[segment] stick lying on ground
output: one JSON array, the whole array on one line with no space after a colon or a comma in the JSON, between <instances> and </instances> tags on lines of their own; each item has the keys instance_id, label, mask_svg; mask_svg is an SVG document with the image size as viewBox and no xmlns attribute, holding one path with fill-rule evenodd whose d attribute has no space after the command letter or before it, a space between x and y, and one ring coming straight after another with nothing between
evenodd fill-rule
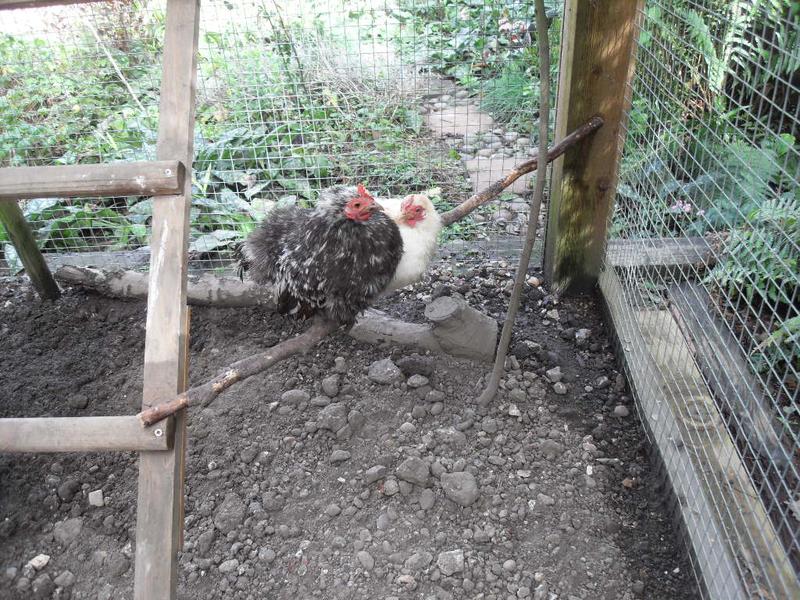
<instances>
[{"instance_id":1,"label":"stick lying on ground","mask_svg":"<svg viewBox=\"0 0 800 600\"><path fill-rule=\"evenodd\" d=\"M275 345L267 351L246 358L232 364L211 380L187 390L174 399L142 411L137 415L143 426L149 426L185 408L199 404L205 405L209 403L230 386L265 370L293 355L304 354L337 329L337 325L320 317L315 317L310 328L304 333ZM538 165L538 156L519 165L502 179L473 195L455 208L442 215L443 224L447 226L462 219L477 208L493 199L520 177L536 169ZM546 162L550 162L561 155L570 147L583 139L603 125L602 117L594 116L548 150Z\"/></svg>"}]
</instances>

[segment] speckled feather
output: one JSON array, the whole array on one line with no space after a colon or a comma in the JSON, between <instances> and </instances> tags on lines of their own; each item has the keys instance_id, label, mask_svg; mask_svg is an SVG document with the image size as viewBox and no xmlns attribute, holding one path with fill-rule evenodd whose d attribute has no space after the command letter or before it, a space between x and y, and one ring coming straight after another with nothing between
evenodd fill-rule
<instances>
[{"instance_id":1,"label":"speckled feather","mask_svg":"<svg viewBox=\"0 0 800 600\"><path fill-rule=\"evenodd\" d=\"M273 287L279 312L307 317L320 309L329 318L341 324L350 324L386 288L395 272L403 252L402 239L397 225L381 210L375 211L367 221L357 222L344 217L344 205L358 194L355 187L336 186L323 191L315 209L304 209L290 206L274 208L248 238L241 249L240 272L246 271L254 282Z\"/></svg>"}]
</instances>

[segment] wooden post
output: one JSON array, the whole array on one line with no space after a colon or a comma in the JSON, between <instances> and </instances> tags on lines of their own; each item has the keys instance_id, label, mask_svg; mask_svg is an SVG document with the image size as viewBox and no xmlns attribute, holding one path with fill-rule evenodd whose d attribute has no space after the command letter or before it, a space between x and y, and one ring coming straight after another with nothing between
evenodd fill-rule
<instances>
[{"instance_id":1,"label":"wooden post","mask_svg":"<svg viewBox=\"0 0 800 600\"><path fill-rule=\"evenodd\" d=\"M44 298L54 300L60 296L60 291L37 245L34 237L17 202L13 201L0 202L0 219L25 269L26 273L40 296Z\"/></svg>"},{"instance_id":2,"label":"wooden post","mask_svg":"<svg viewBox=\"0 0 800 600\"><path fill-rule=\"evenodd\" d=\"M184 359L187 331L187 257L192 177L186 176L181 196L166 196L153 199L153 220L144 371L143 408L148 408L174 398L185 386ZM185 413L176 414L173 450L160 452L144 452L140 454L134 587L134 600L175 599L177 584L177 554L182 534L182 472L185 430ZM164 46L157 159L162 160L179 160L191 170L193 151L194 110L199 13L199 0L168 0Z\"/></svg>"},{"instance_id":3,"label":"wooden post","mask_svg":"<svg viewBox=\"0 0 800 600\"><path fill-rule=\"evenodd\" d=\"M592 136L571 148L554 163L545 244L545 276L554 288L563 293L580 293L592 289L596 284L603 257L608 220L614 201L619 159L623 138L621 130L630 100L627 88L632 76L638 30L637 21L644 0L608 0L601 2L565 0L555 138L559 139L593 115L598 114L604 119L604 125Z\"/></svg>"}]
</instances>

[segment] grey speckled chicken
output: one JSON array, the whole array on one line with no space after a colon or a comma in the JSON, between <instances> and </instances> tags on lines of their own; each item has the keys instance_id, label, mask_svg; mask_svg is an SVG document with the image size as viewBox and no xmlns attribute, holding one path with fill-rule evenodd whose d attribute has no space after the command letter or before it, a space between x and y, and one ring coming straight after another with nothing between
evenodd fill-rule
<instances>
[{"instance_id":1,"label":"grey speckled chicken","mask_svg":"<svg viewBox=\"0 0 800 600\"><path fill-rule=\"evenodd\" d=\"M373 199L362 185L357 187L335 186L322 192L314 210L288 206L274 208L240 247L239 273L242 277L245 271L254 282L273 288L278 312L307 318L320 312L329 319L343 325L350 325L363 310L386 289L396 270L403 254L403 241L397 225Z\"/></svg>"}]
</instances>

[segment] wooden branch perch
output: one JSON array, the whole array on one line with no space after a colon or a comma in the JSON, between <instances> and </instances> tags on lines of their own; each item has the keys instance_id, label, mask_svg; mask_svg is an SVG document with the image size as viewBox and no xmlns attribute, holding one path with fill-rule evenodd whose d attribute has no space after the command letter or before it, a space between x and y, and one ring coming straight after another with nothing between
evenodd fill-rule
<instances>
[{"instance_id":1,"label":"wooden branch perch","mask_svg":"<svg viewBox=\"0 0 800 600\"><path fill-rule=\"evenodd\" d=\"M212 379L190 389L171 400L144 410L137 415L143 427L149 426L183 409L197 404L206 405L213 401L219 394L234 384L268 369L277 363L294 355L306 353L317 344L339 328L337 324L317 316L308 330L293 338L283 341L264 352L240 360L232 364ZM538 158L534 157L518 166L507 176L475 194L453 209L443 214L442 219L444 226L450 225L462 219L481 205L493 199L520 177L536 169L538 165ZM596 115L551 148L546 155L548 163L560 156L570 147L582 140L603 125L603 119Z\"/></svg>"},{"instance_id":2,"label":"wooden branch perch","mask_svg":"<svg viewBox=\"0 0 800 600\"><path fill-rule=\"evenodd\" d=\"M453 209L445 213L441 217L444 226L448 226L462 219L480 206L490 201L499 195L506 188L511 185L520 177L537 169L538 165L538 156L516 166L508 175L473 195ZM551 162L563 154L568 149L601 127L604 122L601 116L594 116L548 150L547 157L547 163Z\"/></svg>"}]
</instances>

